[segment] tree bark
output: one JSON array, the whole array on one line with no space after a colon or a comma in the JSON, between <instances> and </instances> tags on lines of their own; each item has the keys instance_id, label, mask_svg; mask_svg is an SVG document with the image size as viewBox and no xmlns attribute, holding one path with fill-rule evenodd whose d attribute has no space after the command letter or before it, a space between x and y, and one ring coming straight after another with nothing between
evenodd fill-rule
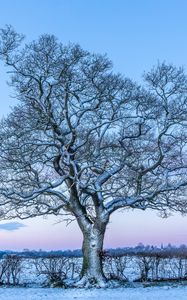
<instances>
[{"instance_id":1,"label":"tree bark","mask_svg":"<svg viewBox=\"0 0 187 300\"><path fill-rule=\"evenodd\" d=\"M102 258L103 246L104 236L106 228L106 224L100 224L100 226L99 227L94 225L90 226L90 230L84 230L83 235L83 243L82 247L83 255L83 263L81 273L81 278L79 282L78 281L78 285L83 286L90 286L105 287L106 285L106 279L104 275L103 268Z\"/></svg>"}]
</instances>

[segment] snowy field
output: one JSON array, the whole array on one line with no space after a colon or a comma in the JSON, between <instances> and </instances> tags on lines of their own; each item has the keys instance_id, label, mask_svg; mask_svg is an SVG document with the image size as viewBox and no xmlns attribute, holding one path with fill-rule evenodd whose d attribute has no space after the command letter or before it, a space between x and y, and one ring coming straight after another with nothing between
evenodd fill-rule
<instances>
[{"instance_id":1,"label":"snowy field","mask_svg":"<svg viewBox=\"0 0 187 300\"><path fill-rule=\"evenodd\" d=\"M78 299L91 300L139 300L176 300L187 300L187 286L171 287L164 286L164 287L135 288L128 288L108 289L104 290L100 289L93 289L89 290L79 289L69 289L65 290L61 289L39 288L0 288L0 299L3 300L62 300L60 299L69 300Z\"/></svg>"}]
</instances>

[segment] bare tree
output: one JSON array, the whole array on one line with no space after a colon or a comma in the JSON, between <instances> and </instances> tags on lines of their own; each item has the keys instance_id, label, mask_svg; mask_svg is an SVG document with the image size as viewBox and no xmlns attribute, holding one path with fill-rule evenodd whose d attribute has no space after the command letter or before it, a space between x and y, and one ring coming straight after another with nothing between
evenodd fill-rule
<instances>
[{"instance_id":1,"label":"bare tree","mask_svg":"<svg viewBox=\"0 0 187 300\"><path fill-rule=\"evenodd\" d=\"M18 285L19 283L22 270L23 266L23 262L22 257L16 255L10 254L11 255L6 255L4 259L3 258L3 263L6 268L4 274L4 279L5 277L4 283L10 285L10 284L14 285Z\"/></svg>"},{"instance_id":2,"label":"bare tree","mask_svg":"<svg viewBox=\"0 0 187 300\"><path fill-rule=\"evenodd\" d=\"M143 253L139 255L138 254L138 258L137 262L140 272L140 276L139 280L142 281L149 281L147 280L151 279L151 274L153 274L154 266L154 256L150 256L146 254L148 253L143 254Z\"/></svg>"},{"instance_id":3,"label":"bare tree","mask_svg":"<svg viewBox=\"0 0 187 300\"><path fill-rule=\"evenodd\" d=\"M45 275L47 278L47 284L52 284L55 286L65 286L64 280L71 276L74 270L74 264L72 264L72 262L71 258L67 257L57 256L51 255L47 257L37 258L35 259L34 264L38 275Z\"/></svg>"},{"instance_id":4,"label":"bare tree","mask_svg":"<svg viewBox=\"0 0 187 300\"><path fill-rule=\"evenodd\" d=\"M126 255L106 255L104 258L104 269L105 269L107 274L107 278L112 279L118 280L124 282L122 281L127 281L127 277L126 277L125 273L127 266L128 260L128 256Z\"/></svg>"},{"instance_id":5,"label":"bare tree","mask_svg":"<svg viewBox=\"0 0 187 300\"><path fill-rule=\"evenodd\" d=\"M112 65L106 56L98 55L82 50L80 46L71 44L64 46L53 36L45 34L36 41L22 46L23 36L16 33L11 27L8 26L0 31L0 55L10 72L10 85L14 88L15 96L19 102L12 110L8 117L1 121L0 138L0 190L1 218L27 218L44 215L67 215L76 219L83 234L83 265L79 285L87 285L91 282L103 287L106 281L103 273L100 253L102 252L104 235L111 214L120 208L157 209L164 217L171 211L179 211L184 214L187 209L185 194L187 179L186 143L187 139L186 127L187 123L187 79L182 69L163 63L154 68L145 77L147 85L143 88L118 74L113 74Z\"/></svg>"},{"instance_id":6,"label":"bare tree","mask_svg":"<svg viewBox=\"0 0 187 300\"><path fill-rule=\"evenodd\" d=\"M5 275L9 267L7 261L8 260L4 257L5 258L1 258L0 263L0 285L4 284L5 282Z\"/></svg>"}]
</instances>

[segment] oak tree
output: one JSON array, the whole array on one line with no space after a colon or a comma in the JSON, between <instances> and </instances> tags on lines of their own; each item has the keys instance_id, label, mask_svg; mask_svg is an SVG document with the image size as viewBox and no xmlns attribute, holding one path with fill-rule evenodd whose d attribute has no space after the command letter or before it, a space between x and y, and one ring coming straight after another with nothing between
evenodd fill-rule
<instances>
[{"instance_id":1,"label":"oak tree","mask_svg":"<svg viewBox=\"0 0 187 300\"><path fill-rule=\"evenodd\" d=\"M52 35L44 34L36 41L23 45L23 36L15 32L10 25L0 31L0 57L8 68L10 77L9 85L14 88L14 94L18 102L7 117L1 121L0 132L0 219L18 218L22 219L45 215L67 216L75 218L83 234L83 265L79 285L95 284L99 286L105 286L106 282L103 272L101 255L106 227L113 212L119 209L128 208L144 210L148 208L158 210L163 216L172 211L187 212L185 192L187 181L187 159L186 155L187 137L187 79L183 69L165 63L159 64L144 76L146 84L142 87L119 74L112 72L112 63L106 56L91 53L74 44L63 45Z\"/></svg>"}]
</instances>

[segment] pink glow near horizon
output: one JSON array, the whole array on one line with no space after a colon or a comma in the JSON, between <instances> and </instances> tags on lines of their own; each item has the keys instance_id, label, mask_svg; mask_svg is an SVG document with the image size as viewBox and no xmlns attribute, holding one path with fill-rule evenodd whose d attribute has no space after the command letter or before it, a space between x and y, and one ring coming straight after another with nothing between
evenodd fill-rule
<instances>
[{"instance_id":1,"label":"pink glow near horizon","mask_svg":"<svg viewBox=\"0 0 187 300\"><path fill-rule=\"evenodd\" d=\"M176 245L187 244L187 217L182 217L176 213L176 215L166 219L162 219L157 216L155 212L149 211L145 212L137 211L119 212L112 217L106 232L106 234L104 246L107 248L114 247L112 248L128 246L134 246L141 242L145 244L158 245L171 243ZM76 223L71 224L67 228L64 222L53 225L57 221L51 217L47 219L38 218L29 220L22 222L28 227L24 227L16 231L8 231L0 230L0 250L6 249L21 250L26 248L31 249L57 250L58 249L72 249L81 248L82 240L82 235Z\"/></svg>"}]
</instances>

